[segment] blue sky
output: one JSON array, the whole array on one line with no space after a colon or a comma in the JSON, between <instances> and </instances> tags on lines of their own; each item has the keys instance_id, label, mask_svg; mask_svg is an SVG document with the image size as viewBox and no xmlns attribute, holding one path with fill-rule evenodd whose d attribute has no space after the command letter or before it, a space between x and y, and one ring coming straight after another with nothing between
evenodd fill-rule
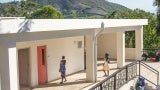
<instances>
[{"instance_id":1,"label":"blue sky","mask_svg":"<svg viewBox=\"0 0 160 90\"><path fill-rule=\"evenodd\" d=\"M153 7L153 4L154 0L106 0L114 3L117 3L132 9L138 8L142 9L146 11L151 11L149 12L155 13L156 11L156 7ZM0 2L4 2L13 1L15 0L0 0ZM17 0L15 1L20 1L18 0Z\"/></svg>"},{"instance_id":2,"label":"blue sky","mask_svg":"<svg viewBox=\"0 0 160 90\"><path fill-rule=\"evenodd\" d=\"M0 0L0 2L6 2L11 1L13 0Z\"/></svg>"},{"instance_id":3,"label":"blue sky","mask_svg":"<svg viewBox=\"0 0 160 90\"><path fill-rule=\"evenodd\" d=\"M13 0L0 0L1 3L4 2L15 1ZM17 1L22 1L20 0L14 0Z\"/></svg>"},{"instance_id":4,"label":"blue sky","mask_svg":"<svg viewBox=\"0 0 160 90\"><path fill-rule=\"evenodd\" d=\"M147 11L154 13L156 12L156 7L153 6L153 4L154 0L107 0L107 1L120 4L121 5L125 6L131 9L136 9L137 8Z\"/></svg>"}]
</instances>

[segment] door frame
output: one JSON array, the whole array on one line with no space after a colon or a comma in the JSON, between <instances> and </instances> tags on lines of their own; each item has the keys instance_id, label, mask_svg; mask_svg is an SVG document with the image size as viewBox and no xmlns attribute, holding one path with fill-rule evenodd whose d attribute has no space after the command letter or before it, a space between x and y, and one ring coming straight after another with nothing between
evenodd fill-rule
<instances>
[{"instance_id":1,"label":"door frame","mask_svg":"<svg viewBox=\"0 0 160 90\"><path fill-rule=\"evenodd\" d=\"M20 84L19 77L20 79L19 75L20 77L19 66L19 57L18 59L19 55L18 57L19 53L19 49L20 50L26 49L29 50L28 57L29 55L28 59L29 57L28 64L29 64L28 67L28 76L29 82L28 83L28 87L31 87L31 57L30 52L31 54L30 50L31 51L30 47L25 47L27 48L21 48L17 49L18 54L17 57L18 63L17 61L18 67L18 76L19 88L21 85Z\"/></svg>"},{"instance_id":2,"label":"door frame","mask_svg":"<svg viewBox=\"0 0 160 90\"><path fill-rule=\"evenodd\" d=\"M41 46L37 46L37 71L38 69L37 74L39 79L39 73L38 75L39 71L39 65L38 52L38 48L41 47L45 47L46 51L46 66L45 64L46 68L46 82L48 82L48 70L47 66L48 68L47 63L47 45L39 45ZM38 78L38 85L40 85L39 80Z\"/></svg>"}]
</instances>

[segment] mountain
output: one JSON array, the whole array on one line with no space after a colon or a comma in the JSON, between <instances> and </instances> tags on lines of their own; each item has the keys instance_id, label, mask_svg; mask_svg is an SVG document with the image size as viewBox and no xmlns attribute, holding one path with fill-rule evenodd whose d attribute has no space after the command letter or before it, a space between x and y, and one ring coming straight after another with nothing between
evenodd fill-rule
<instances>
[{"instance_id":1,"label":"mountain","mask_svg":"<svg viewBox=\"0 0 160 90\"><path fill-rule=\"evenodd\" d=\"M54 7L60 11L62 14L63 12L64 18L103 18L105 16L110 14L115 11L124 10L129 9L121 5L109 2L105 0L27 0L28 3L28 1L35 2L39 5L39 9L40 8L46 5L50 5ZM6 8L9 8L8 6L12 6L10 5L17 7L19 10L20 4L22 2L17 1L13 1L13 2L4 3L0 3L0 13L2 13L2 9L5 5L6 9L5 7L4 11L5 9L7 13L9 9ZM10 7L12 9L14 9L14 7ZM12 10L11 11L12 13Z\"/></svg>"},{"instance_id":2,"label":"mountain","mask_svg":"<svg viewBox=\"0 0 160 90\"><path fill-rule=\"evenodd\" d=\"M111 13L118 10L124 10L129 9L121 5L109 2L105 0L27 0L30 1L35 2L39 4L41 6L47 5L51 5L53 6L63 13L66 18L70 18L74 16L79 17L88 17L93 16L98 17L102 17L109 13Z\"/></svg>"}]
</instances>

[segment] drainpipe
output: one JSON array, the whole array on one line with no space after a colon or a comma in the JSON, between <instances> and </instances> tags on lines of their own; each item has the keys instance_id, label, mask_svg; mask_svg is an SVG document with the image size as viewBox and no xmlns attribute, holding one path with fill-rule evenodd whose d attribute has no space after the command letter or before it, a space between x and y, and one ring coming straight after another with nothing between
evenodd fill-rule
<instances>
[{"instance_id":1,"label":"drainpipe","mask_svg":"<svg viewBox=\"0 0 160 90\"><path fill-rule=\"evenodd\" d=\"M93 43L94 41L94 68L95 80L94 80L96 83L97 79L97 39L99 35L103 30L104 32L104 22L102 22L101 25L101 30L97 32L95 32L94 39Z\"/></svg>"},{"instance_id":2,"label":"drainpipe","mask_svg":"<svg viewBox=\"0 0 160 90\"><path fill-rule=\"evenodd\" d=\"M104 32L104 22L102 22L101 25L101 30L96 33L95 32L95 37L96 39L103 30Z\"/></svg>"}]
</instances>

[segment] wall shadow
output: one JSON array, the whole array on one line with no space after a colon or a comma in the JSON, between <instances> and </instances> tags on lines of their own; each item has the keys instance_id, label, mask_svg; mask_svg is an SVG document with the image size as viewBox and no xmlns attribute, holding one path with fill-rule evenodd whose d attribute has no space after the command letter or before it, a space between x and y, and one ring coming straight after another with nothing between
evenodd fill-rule
<instances>
[{"instance_id":1,"label":"wall shadow","mask_svg":"<svg viewBox=\"0 0 160 90\"><path fill-rule=\"evenodd\" d=\"M19 24L19 28L20 27L17 33L27 32L30 31L31 27L31 26L33 23L34 22L30 19L26 19L21 23Z\"/></svg>"}]
</instances>

